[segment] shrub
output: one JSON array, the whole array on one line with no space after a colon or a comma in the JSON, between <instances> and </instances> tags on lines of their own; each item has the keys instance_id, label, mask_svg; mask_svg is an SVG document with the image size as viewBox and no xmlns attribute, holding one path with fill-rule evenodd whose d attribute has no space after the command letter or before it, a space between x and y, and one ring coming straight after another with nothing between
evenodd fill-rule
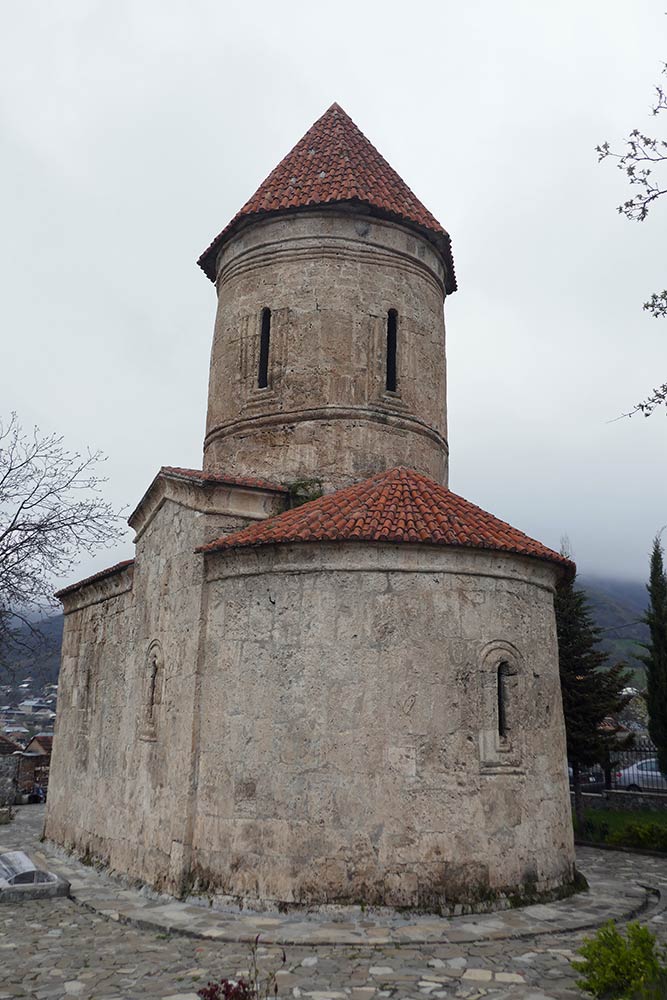
<instances>
[{"instance_id":1,"label":"shrub","mask_svg":"<svg viewBox=\"0 0 667 1000\"><path fill-rule=\"evenodd\" d=\"M661 852L667 852L667 828L656 822L641 823L643 822L629 822L622 828L611 833L608 837L608 844L618 846L625 846Z\"/></svg>"},{"instance_id":2,"label":"shrub","mask_svg":"<svg viewBox=\"0 0 667 1000\"><path fill-rule=\"evenodd\" d=\"M646 928L636 922L628 924L626 937L622 936L613 922L609 922L599 929L594 937L585 939L579 951L584 960L572 962L573 968L584 976L576 983L579 987L602 1000L664 1000L665 993L659 991L664 987L666 968L661 964L664 954L657 949L655 936Z\"/></svg>"},{"instance_id":3,"label":"shrub","mask_svg":"<svg viewBox=\"0 0 667 1000\"><path fill-rule=\"evenodd\" d=\"M605 842L609 836L610 830L608 823L601 817L595 816L587 816L583 824L580 829L575 822L575 832L582 837L587 840L595 842Z\"/></svg>"},{"instance_id":4,"label":"shrub","mask_svg":"<svg viewBox=\"0 0 667 1000\"><path fill-rule=\"evenodd\" d=\"M583 824L574 823L576 835L586 841L597 843L605 843L617 847L629 847L663 853L667 853L667 824L664 816L657 814L637 814L614 811L597 812L593 810L586 814Z\"/></svg>"}]
</instances>

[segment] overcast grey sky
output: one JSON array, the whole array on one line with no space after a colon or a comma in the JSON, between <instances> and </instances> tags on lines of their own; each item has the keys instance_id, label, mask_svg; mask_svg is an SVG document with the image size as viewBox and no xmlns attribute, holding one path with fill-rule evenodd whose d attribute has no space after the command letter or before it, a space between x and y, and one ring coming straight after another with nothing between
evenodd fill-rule
<instances>
[{"instance_id":1,"label":"overcast grey sky","mask_svg":"<svg viewBox=\"0 0 667 1000\"><path fill-rule=\"evenodd\" d=\"M104 449L109 499L133 508L161 464L200 467L215 293L194 261L288 150L336 99L451 234L460 290L447 300L451 488L554 548L567 533L581 571L644 578L651 537L667 520L666 416L610 422L667 378L667 327L641 311L643 300L667 284L666 199L643 224L629 223L614 212L629 190L612 163L598 165L593 147L604 138L618 144L630 128L667 125L649 117L653 89L667 54L665 3L611 0L383 2L210 2L206 0L58 0L5 0L1 7L0 72L2 343L0 413L16 410L24 425L62 433L70 447ZM132 554L129 530L124 544L81 563L75 579Z\"/></svg>"}]
</instances>

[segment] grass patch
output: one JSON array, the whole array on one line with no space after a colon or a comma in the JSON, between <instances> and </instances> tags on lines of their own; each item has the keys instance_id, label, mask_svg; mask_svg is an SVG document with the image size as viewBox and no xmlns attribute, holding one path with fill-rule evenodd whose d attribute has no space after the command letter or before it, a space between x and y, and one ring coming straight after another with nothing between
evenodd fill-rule
<instances>
[{"instance_id":1,"label":"grass patch","mask_svg":"<svg viewBox=\"0 0 667 1000\"><path fill-rule=\"evenodd\" d=\"M583 827L580 831L574 819L575 834L584 840L621 847L629 847L667 853L667 813L648 810L631 811L586 809Z\"/></svg>"}]
</instances>

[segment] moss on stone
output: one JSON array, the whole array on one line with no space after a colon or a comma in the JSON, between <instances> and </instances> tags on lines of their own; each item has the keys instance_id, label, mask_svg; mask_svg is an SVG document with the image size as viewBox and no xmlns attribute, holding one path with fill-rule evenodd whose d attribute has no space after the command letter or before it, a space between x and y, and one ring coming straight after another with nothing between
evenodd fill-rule
<instances>
[{"instance_id":1,"label":"moss on stone","mask_svg":"<svg viewBox=\"0 0 667 1000\"><path fill-rule=\"evenodd\" d=\"M289 504L290 508L296 508L313 500L320 498L323 494L323 485L321 480L316 478L311 478L293 481L287 485L289 496Z\"/></svg>"}]
</instances>

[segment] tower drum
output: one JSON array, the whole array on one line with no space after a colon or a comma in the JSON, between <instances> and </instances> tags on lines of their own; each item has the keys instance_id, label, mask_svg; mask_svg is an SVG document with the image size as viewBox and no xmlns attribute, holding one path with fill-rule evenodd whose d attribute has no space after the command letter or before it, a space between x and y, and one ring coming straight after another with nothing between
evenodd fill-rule
<instances>
[{"instance_id":1,"label":"tower drum","mask_svg":"<svg viewBox=\"0 0 667 1000\"><path fill-rule=\"evenodd\" d=\"M446 269L438 249L422 235L400 224L348 206L273 215L248 224L224 244L215 261L218 307L211 361L204 463L206 470L246 476L271 476L285 484L308 479L320 480L326 490L336 489L397 464L405 464L447 485L446 380L444 306Z\"/></svg>"}]
</instances>

